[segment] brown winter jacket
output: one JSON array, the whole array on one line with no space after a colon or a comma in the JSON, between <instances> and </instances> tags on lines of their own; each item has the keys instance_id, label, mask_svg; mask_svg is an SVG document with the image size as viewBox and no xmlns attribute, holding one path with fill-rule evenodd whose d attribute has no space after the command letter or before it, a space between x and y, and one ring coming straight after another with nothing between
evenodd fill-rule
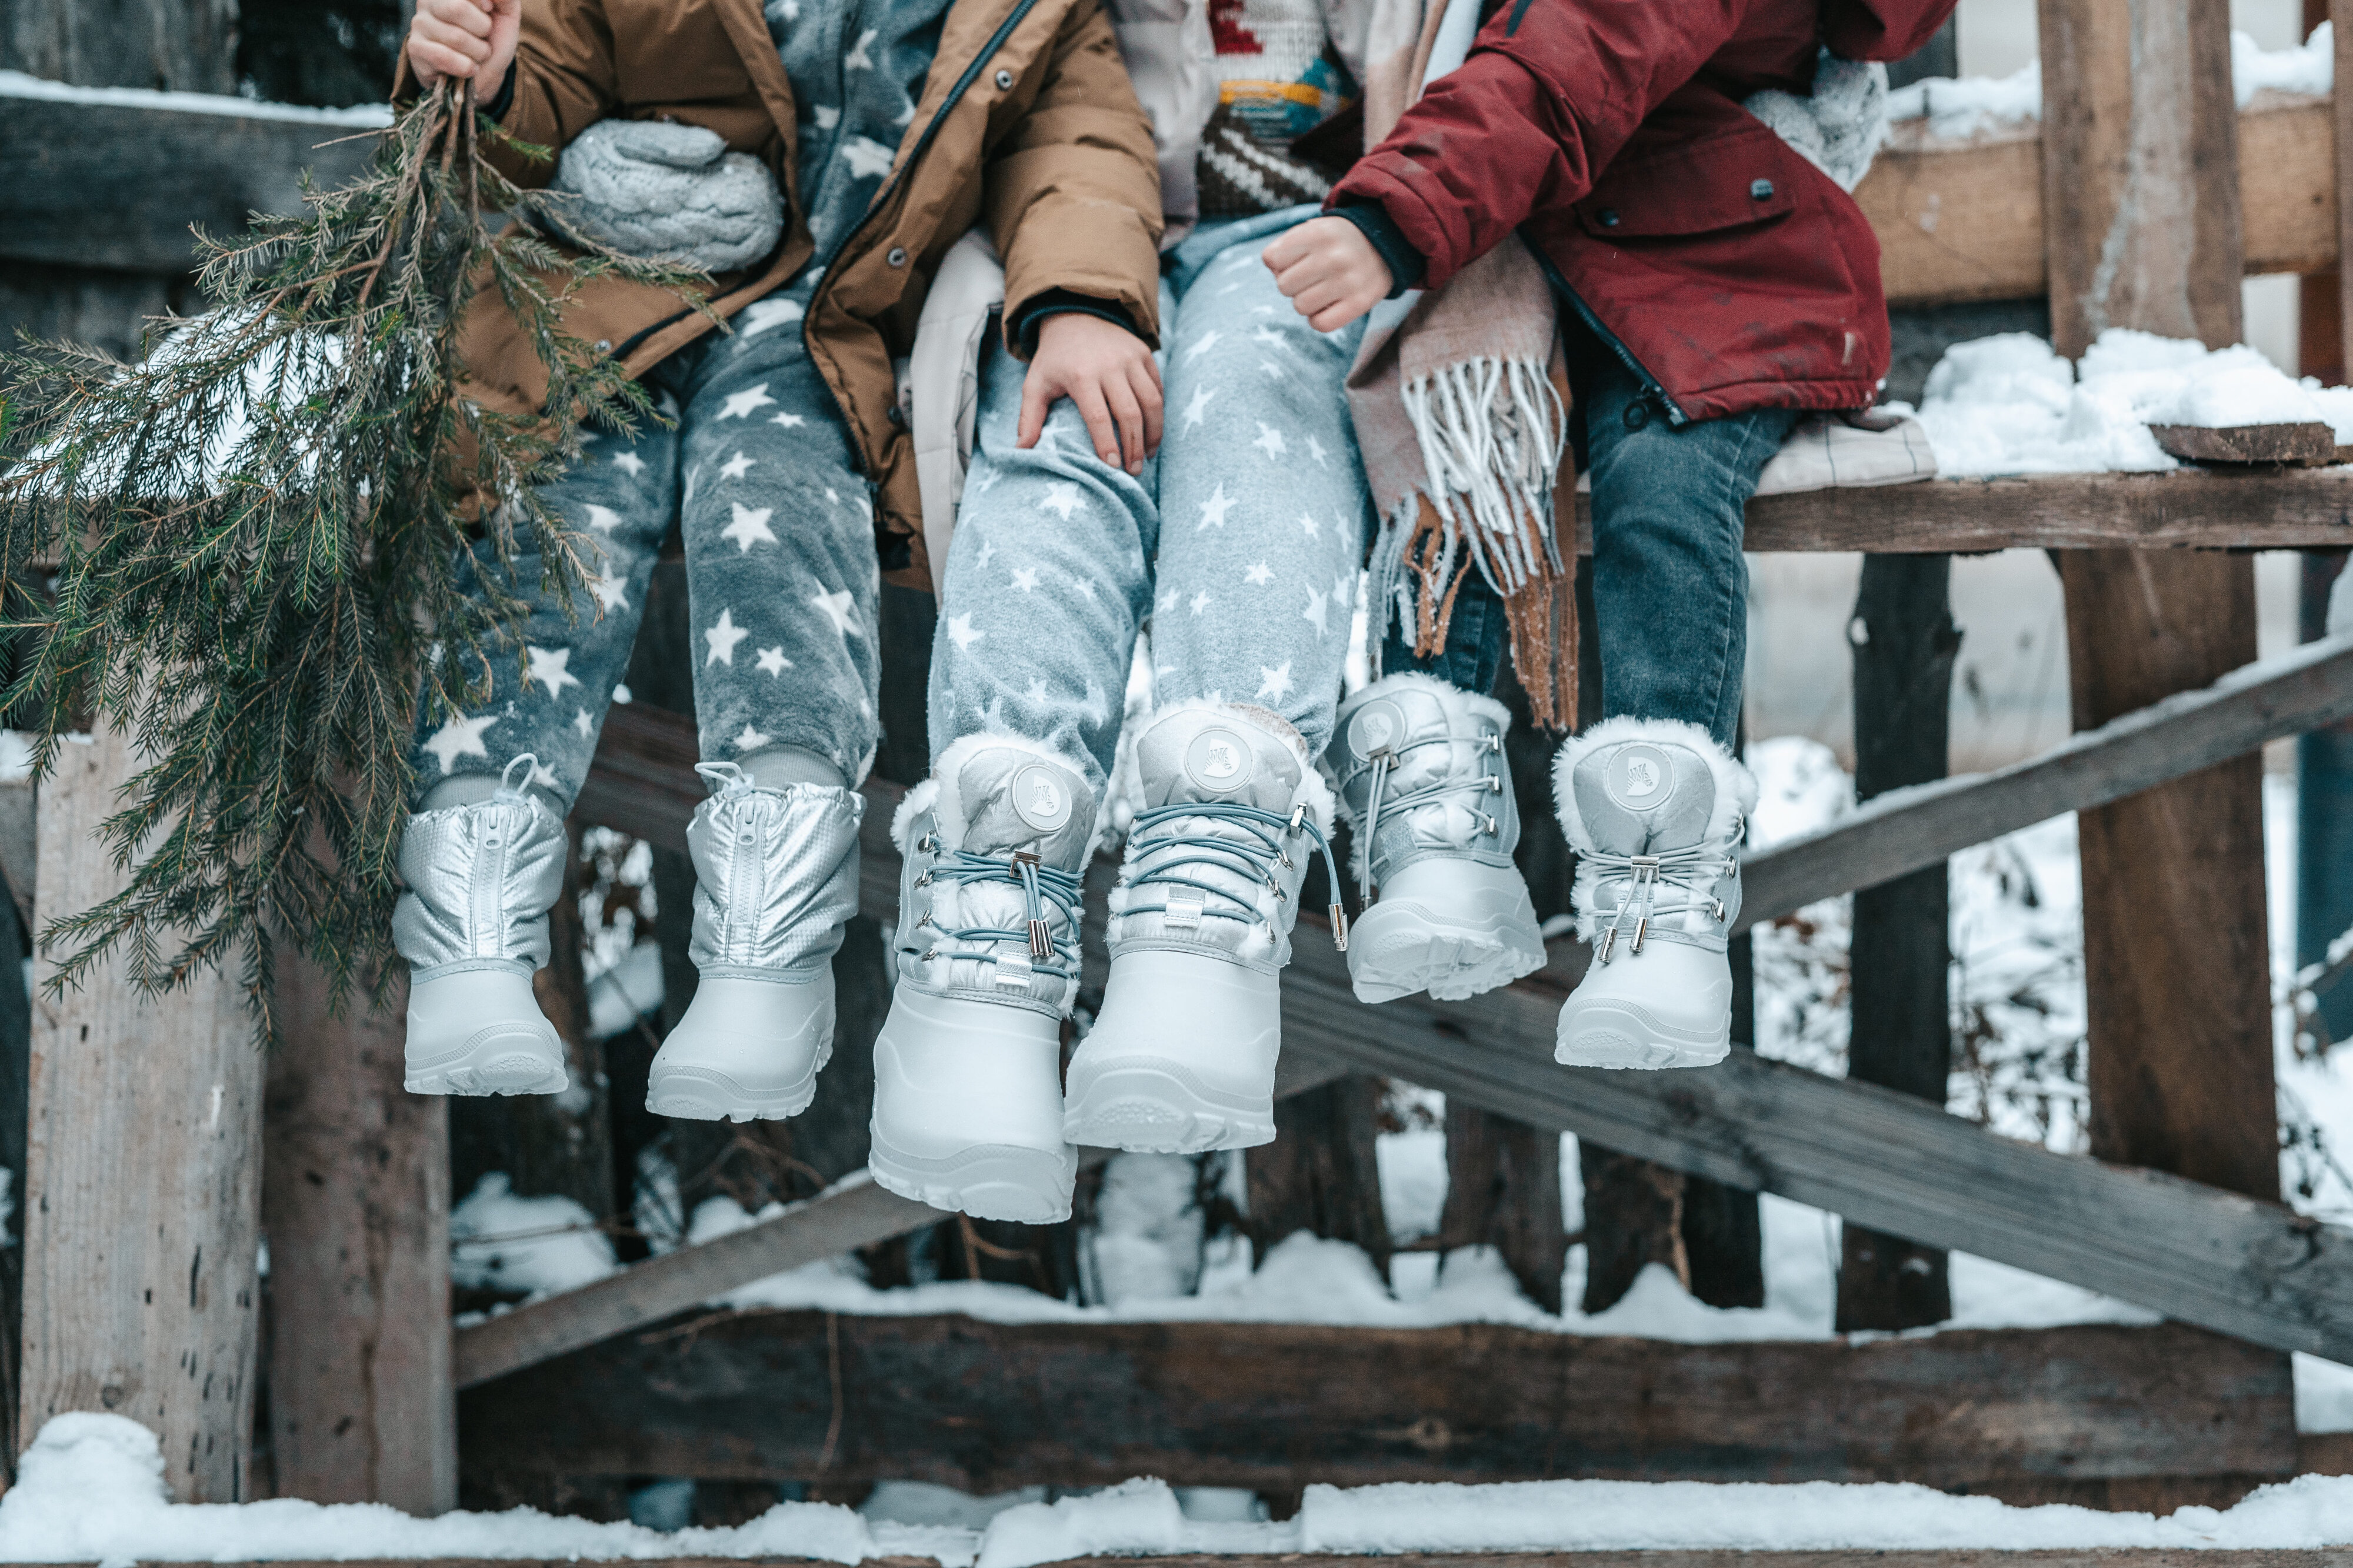
<instances>
[{"instance_id":1,"label":"brown winter jacket","mask_svg":"<svg viewBox=\"0 0 2353 1568\"><path fill-rule=\"evenodd\" d=\"M1160 206L1154 141L1099 0L955 0L890 176L832 258L803 325L810 355L836 395L875 494L878 542L887 572L912 585L928 586L913 445L899 416L893 362L910 354L925 291L941 258L970 227L984 222L1006 266L1007 321L1035 297L1057 289L1118 304L1155 347ZM787 231L766 266L717 278L711 301L723 317L773 291L811 258L813 246L796 199L796 116L791 87L756 0L526 0L505 129L521 141L559 150L593 122L607 118L663 119L704 126L769 163L788 203ZM566 314L567 327L641 373L712 328L670 293L608 279L584 289ZM519 413L543 404L546 375L520 328L493 295L481 297L465 328L464 354L479 396ZM500 166L520 184L544 185L554 170L506 155ZM400 95L415 91L404 58Z\"/></svg>"}]
</instances>

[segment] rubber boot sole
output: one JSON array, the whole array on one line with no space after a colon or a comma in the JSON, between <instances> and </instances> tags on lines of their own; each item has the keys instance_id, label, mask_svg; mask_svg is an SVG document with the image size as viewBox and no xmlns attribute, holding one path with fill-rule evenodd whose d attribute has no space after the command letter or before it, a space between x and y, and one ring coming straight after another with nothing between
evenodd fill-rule
<instances>
[{"instance_id":1,"label":"rubber boot sole","mask_svg":"<svg viewBox=\"0 0 2353 1568\"><path fill-rule=\"evenodd\" d=\"M974 1217L1039 1225L1059 1223L1071 1217L1077 1165L1074 1151L1056 1152L1016 1145L976 1145L945 1159L927 1159L892 1148L878 1131L871 1134L869 1169L875 1182L888 1191L949 1213L962 1212Z\"/></svg>"},{"instance_id":2,"label":"rubber boot sole","mask_svg":"<svg viewBox=\"0 0 2353 1568\"><path fill-rule=\"evenodd\" d=\"M406 1061L405 1088L408 1092L426 1095L479 1096L563 1093L570 1085L564 1047L554 1027L543 1020L505 1020L478 1029L452 1050Z\"/></svg>"},{"instance_id":3,"label":"rubber boot sole","mask_svg":"<svg viewBox=\"0 0 2353 1568\"><path fill-rule=\"evenodd\" d=\"M1522 919L1504 915L1474 921L1444 919L1417 903L1382 901L1370 908L1350 927L1348 958L1354 993L1359 1001L1374 1005L1423 992L1439 1000L1464 1000L1499 987L1543 967L1547 959L1531 905Z\"/></svg>"},{"instance_id":4,"label":"rubber boot sole","mask_svg":"<svg viewBox=\"0 0 2353 1568\"><path fill-rule=\"evenodd\" d=\"M658 1064L649 1077L647 1110L653 1114L671 1118L738 1123L794 1118L807 1110L816 1097L818 1077L831 1059L831 1044L822 1048L806 1074L779 1089L765 1092L748 1089L717 1069L691 1066L670 1068Z\"/></svg>"},{"instance_id":5,"label":"rubber boot sole","mask_svg":"<svg viewBox=\"0 0 2353 1568\"><path fill-rule=\"evenodd\" d=\"M1638 1005L1620 998L1605 998L1580 1005L1574 997L1563 1009L1556 1037L1556 1061L1563 1065L1618 1069L1657 1070L1713 1066L1724 1060L1729 1052L1729 1020L1718 1033L1704 1034L1676 1028Z\"/></svg>"},{"instance_id":6,"label":"rubber boot sole","mask_svg":"<svg viewBox=\"0 0 2353 1568\"><path fill-rule=\"evenodd\" d=\"M1271 1095L1255 1100L1219 1093L1208 1088L1186 1064L1171 1059L1129 1056L1096 1066L1074 1063L1069 1086L1064 1136L1073 1144L1141 1152L1187 1154L1261 1146L1275 1141Z\"/></svg>"}]
</instances>

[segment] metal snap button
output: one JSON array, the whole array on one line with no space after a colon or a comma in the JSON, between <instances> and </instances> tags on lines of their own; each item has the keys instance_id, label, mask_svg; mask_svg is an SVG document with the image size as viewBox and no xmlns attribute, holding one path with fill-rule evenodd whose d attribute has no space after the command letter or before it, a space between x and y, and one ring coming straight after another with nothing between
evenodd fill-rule
<instances>
[{"instance_id":1,"label":"metal snap button","mask_svg":"<svg viewBox=\"0 0 2353 1568\"><path fill-rule=\"evenodd\" d=\"M1639 431L1644 428L1649 421L1650 412L1647 404L1638 401L1628 405L1622 417L1624 427L1630 431Z\"/></svg>"},{"instance_id":2,"label":"metal snap button","mask_svg":"<svg viewBox=\"0 0 2353 1568\"><path fill-rule=\"evenodd\" d=\"M1603 226L1613 227L1619 226L1621 215L1615 209L1602 209L1598 215L1599 220Z\"/></svg>"},{"instance_id":3,"label":"metal snap button","mask_svg":"<svg viewBox=\"0 0 2353 1568\"><path fill-rule=\"evenodd\" d=\"M996 85L999 90L1009 90L1014 84L1015 79L1014 74L1008 68L999 68L994 78Z\"/></svg>"},{"instance_id":4,"label":"metal snap button","mask_svg":"<svg viewBox=\"0 0 2353 1568\"><path fill-rule=\"evenodd\" d=\"M903 410L895 404L889 408L887 416L889 423L895 426L903 426L906 422L906 416Z\"/></svg>"},{"instance_id":5,"label":"metal snap button","mask_svg":"<svg viewBox=\"0 0 2353 1568\"><path fill-rule=\"evenodd\" d=\"M886 264L894 268L904 267L908 259L908 252L902 247L893 247L886 254Z\"/></svg>"},{"instance_id":6,"label":"metal snap button","mask_svg":"<svg viewBox=\"0 0 2353 1568\"><path fill-rule=\"evenodd\" d=\"M1775 193L1775 186L1769 179L1760 178L1752 181L1748 192L1753 199L1763 200L1771 198Z\"/></svg>"}]
</instances>

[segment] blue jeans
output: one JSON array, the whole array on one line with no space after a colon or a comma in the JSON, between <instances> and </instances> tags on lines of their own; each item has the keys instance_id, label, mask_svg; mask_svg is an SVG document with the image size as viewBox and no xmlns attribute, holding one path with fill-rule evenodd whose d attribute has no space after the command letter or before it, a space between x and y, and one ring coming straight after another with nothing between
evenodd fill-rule
<instances>
[{"instance_id":1,"label":"blue jeans","mask_svg":"<svg viewBox=\"0 0 2353 1568\"><path fill-rule=\"evenodd\" d=\"M1601 667L1603 715L1675 719L1704 725L1728 749L1735 744L1742 702L1747 580L1742 545L1746 501L1798 416L1791 410L1763 410L1674 427L1642 395L1637 377L1612 355L1589 354L1590 372L1578 382L1596 540L1591 579ZM1420 670L1477 693L1493 689L1505 653L1509 631L1503 602L1473 570L1461 585L1443 650L1422 660L1393 628L1384 650L1384 671Z\"/></svg>"},{"instance_id":2,"label":"blue jeans","mask_svg":"<svg viewBox=\"0 0 2353 1568\"><path fill-rule=\"evenodd\" d=\"M1100 792L1112 771L1136 635L1148 621L1157 704L1197 699L1261 705L1291 722L1315 756L1329 739L1346 654L1369 506L1343 386L1363 328L1319 334L1296 314L1259 257L1267 241L1315 212L1299 208L1201 227L1176 247L1164 295L1166 427L1160 454L1136 478L1099 460L1073 404L1056 402L1037 447L1014 446L1025 367L996 344L985 363L976 448L945 572L928 698L934 758L967 734L1014 732L1052 746Z\"/></svg>"}]
</instances>

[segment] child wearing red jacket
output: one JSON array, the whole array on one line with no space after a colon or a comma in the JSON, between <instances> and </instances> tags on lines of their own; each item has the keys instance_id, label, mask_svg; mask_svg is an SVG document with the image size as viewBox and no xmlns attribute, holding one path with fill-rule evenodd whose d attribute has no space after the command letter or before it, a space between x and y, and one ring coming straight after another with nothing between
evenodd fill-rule
<instances>
[{"instance_id":1,"label":"child wearing red jacket","mask_svg":"<svg viewBox=\"0 0 2353 1568\"><path fill-rule=\"evenodd\" d=\"M1497 247L1525 245L1550 282L1567 348L1577 438L1592 484L1594 596L1606 721L1565 744L1555 765L1557 810L1579 860L1573 905L1595 961L1562 1013L1556 1057L1565 1063L1631 1068L1708 1065L1727 1051L1731 984L1725 951L1741 892L1737 855L1756 784L1734 754L1745 653L1744 504L1799 412L1870 405L1889 365L1889 329L1873 233L1845 188L1743 106L1759 91L1809 95L1820 70L1911 55L1947 20L1956 0L1505 0L1486 14L1466 59L1437 80L1330 195L1327 217L1285 234L1265 257L1297 310L1329 331L1405 289L1437 289ZM1388 639L1383 678L1344 709L1328 760L1385 905L1400 899L1389 985L1459 995L1525 972L1531 936L1500 891L1496 815L1462 806L1480 789L1510 798L1484 697L1500 669L1504 622L1494 583L1464 568L1442 650L1418 658L1409 637Z\"/></svg>"}]
</instances>

